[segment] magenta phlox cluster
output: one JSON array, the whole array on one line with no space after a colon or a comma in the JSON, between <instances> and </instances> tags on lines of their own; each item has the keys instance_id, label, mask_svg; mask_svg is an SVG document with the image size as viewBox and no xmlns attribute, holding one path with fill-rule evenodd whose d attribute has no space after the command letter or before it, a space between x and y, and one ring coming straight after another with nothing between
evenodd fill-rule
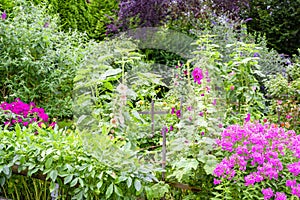
<instances>
[{"instance_id":1,"label":"magenta phlox cluster","mask_svg":"<svg viewBox=\"0 0 300 200\"><path fill-rule=\"evenodd\" d=\"M46 111L42 108L37 108L35 104L31 101L29 104L22 102L18 97L14 102L10 103L4 102L0 104L0 109L2 109L3 110L5 114L13 113L15 116L11 118L7 117L6 121L4 121L4 125L8 125L11 126L17 123L24 125L22 126L27 126L32 123L37 122L39 126L48 122L49 122L49 116L44 112ZM54 127L56 123L52 122L49 126Z\"/></svg>"},{"instance_id":2,"label":"magenta phlox cluster","mask_svg":"<svg viewBox=\"0 0 300 200\"><path fill-rule=\"evenodd\" d=\"M282 159L286 154L288 152L293 153L296 158L300 158L300 138L293 130L285 131L284 129L273 124L266 123L264 124L247 122L243 126L237 125L232 125L226 128L221 134L221 138L216 140L217 145L224 151L230 152L230 156L224 158L216 167L213 173L218 178L213 182L216 184L221 184L223 179L232 180L236 174L243 175L245 186L252 186L256 183L269 180L277 180L283 176L282 173L285 167L295 177L300 174L300 161L283 165ZM274 197L278 200L282 200L286 199L286 194L280 191L275 194L271 188L261 190L265 200ZM300 197L300 184L290 181L286 182L286 186L291 188L291 193L299 197ZM244 173L237 173L238 170Z\"/></svg>"}]
</instances>

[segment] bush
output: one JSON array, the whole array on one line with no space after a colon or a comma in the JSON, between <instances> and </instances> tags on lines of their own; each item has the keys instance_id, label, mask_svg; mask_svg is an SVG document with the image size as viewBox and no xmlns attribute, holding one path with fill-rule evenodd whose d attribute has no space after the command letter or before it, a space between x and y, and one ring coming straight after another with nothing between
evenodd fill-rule
<instances>
[{"instance_id":1,"label":"bush","mask_svg":"<svg viewBox=\"0 0 300 200\"><path fill-rule=\"evenodd\" d=\"M98 149L96 157L95 152L90 152L86 150L84 142L78 134L74 132L70 133L60 130L44 130L35 125L31 125L27 128L16 125L14 131L10 131L0 128L0 135L1 139L0 152L0 172L0 184L1 186L0 195L15 199L17 198L29 200L32 199L49 199L50 192L52 196L56 194L57 199L132 199L135 197L145 195L145 191L144 186L151 184L156 185L152 182L157 181L153 174L147 165L140 164L134 152L113 142L106 136L93 136L94 140L96 139ZM28 177L15 176L16 174L22 174ZM38 135L33 134L38 129ZM40 178L39 180L30 177ZM149 186L147 190L152 190Z\"/></svg>"},{"instance_id":2,"label":"bush","mask_svg":"<svg viewBox=\"0 0 300 200\"><path fill-rule=\"evenodd\" d=\"M249 2L250 8L247 16L253 19L246 24L250 33L257 32L266 36L268 43L268 47L273 48L279 52L291 55L298 53L297 49L300 45L300 29L299 25L300 15L300 0L291 1L263 0L257 0Z\"/></svg>"},{"instance_id":3,"label":"bush","mask_svg":"<svg viewBox=\"0 0 300 200\"><path fill-rule=\"evenodd\" d=\"M7 12L7 17L0 20L0 38L2 42L0 44L0 90L1 92L0 101L12 102L17 97L26 102L35 102L37 106L45 108L51 117L55 116L60 117L72 117L71 105L71 98L73 87L72 83L76 68L79 66L85 54L82 47L84 43L84 37L75 32L69 33L64 33L59 31L58 21L57 17L53 17L48 15L45 8L35 6L16 0L16 4L11 13Z\"/></svg>"}]
</instances>

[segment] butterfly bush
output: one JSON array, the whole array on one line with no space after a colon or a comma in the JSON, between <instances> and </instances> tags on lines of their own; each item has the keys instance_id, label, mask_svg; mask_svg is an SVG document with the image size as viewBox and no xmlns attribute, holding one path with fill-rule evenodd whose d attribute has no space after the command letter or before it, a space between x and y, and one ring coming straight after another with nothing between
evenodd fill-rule
<instances>
[{"instance_id":1,"label":"butterfly bush","mask_svg":"<svg viewBox=\"0 0 300 200\"><path fill-rule=\"evenodd\" d=\"M300 197L300 178L297 177L300 173L300 135L297 135L295 131L291 130L286 131L285 129L274 124L266 123L262 124L258 122L252 123L245 119L245 123L243 126L237 125L232 125L226 128L221 134L221 138L216 141L217 145L221 148L222 152L226 155L220 163L218 163L213 173L215 177L214 184L219 185L225 184L229 182L240 183L247 191L247 188L260 188L261 192L265 199L269 199L273 198L277 200L285 199L289 196L295 196ZM267 187L265 186L277 185L277 187Z\"/></svg>"},{"instance_id":2,"label":"butterfly bush","mask_svg":"<svg viewBox=\"0 0 300 200\"><path fill-rule=\"evenodd\" d=\"M53 120L50 124L49 117L45 112L43 108L39 108L32 102L29 103L29 104L22 102L18 97L14 102L10 103L4 102L0 104L0 110L1 108L3 114L1 118L0 117L0 122L9 127L13 127L14 125L18 123L22 126L28 127L30 125L28 124L37 123L39 127L46 127L47 124L49 128L53 128L56 124Z\"/></svg>"}]
</instances>

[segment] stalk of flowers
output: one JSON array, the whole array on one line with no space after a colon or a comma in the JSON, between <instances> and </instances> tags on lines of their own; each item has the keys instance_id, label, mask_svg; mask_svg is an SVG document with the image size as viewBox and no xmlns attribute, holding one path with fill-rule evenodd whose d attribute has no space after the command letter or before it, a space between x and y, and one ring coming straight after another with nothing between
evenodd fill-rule
<instances>
[{"instance_id":1,"label":"stalk of flowers","mask_svg":"<svg viewBox=\"0 0 300 200\"><path fill-rule=\"evenodd\" d=\"M11 127L18 123L19 124L28 128L29 124L36 123L41 127L46 127L44 126L48 125L48 127L53 128L56 124L56 122L52 121L54 122L49 123L49 117L45 112L43 108L39 108L32 102L29 103L29 104L22 102L18 97L15 101L10 103L4 102L0 104L0 109L3 110L4 116L4 120L2 123Z\"/></svg>"},{"instance_id":2,"label":"stalk of flowers","mask_svg":"<svg viewBox=\"0 0 300 200\"><path fill-rule=\"evenodd\" d=\"M284 131L286 130L273 124L266 123L264 124L247 122L243 126L237 125L228 126L221 134L221 139L217 139L216 143L229 156L225 157L216 167L213 174L218 178L214 180L214 184L223 184L223 182L234 181L239 181L246 187L265 187L267 183L274 182L278 183L286 182L285 187L269 188L263 188L261 191L265 199L269 199L273 197L278 200L281 199L286 199L287 197L292 195L300 197L300 178L297 177L300 173L300 162L296 162L300 159L300 137L292 130ZM289 191L288 193L284 193L284 191Z\"/></svg>"}]
</instances>

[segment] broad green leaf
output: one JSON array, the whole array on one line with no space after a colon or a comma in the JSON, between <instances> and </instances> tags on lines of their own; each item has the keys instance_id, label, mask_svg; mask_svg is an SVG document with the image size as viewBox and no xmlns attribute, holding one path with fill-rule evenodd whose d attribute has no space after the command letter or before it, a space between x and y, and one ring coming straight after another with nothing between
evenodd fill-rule
<instances>
[{"instance_id":1,"label":"broad green leaf","mask_svg":"<svg viewBox=\"0 0 300 200\"><path fill-rule=\"evenodd\" d=\"M73 178L73 174L68 175L66 178L65 176L64 183L65 184L66 184L70 182Z\"/></svg>"},{"instance_id":2,"label":"broad green leaf","mask_svg":"<svg viewBox=\"0 0 300 200\"><path fill-rule=\"evenodd\" d=\"M114 189L115 193L119 196L123 196L122 190L116 185L114 185Z\"/></svg>"},{"instance_id":3,"label":"broad green leaf","mask_svg":"<svg viewBox=\"0 0 300 200\"><path fill-rule=\"evenodd\" d=\"M53 161L52 157L49 157L46 162L45 165L46 169L49 169L51 166Z\"/></svg>"},{"instance_id":4,"label":"broad green leaf","mask_svg":"<svg viewBox=\"0 0 300 200\"><path fill-rule=\"evenodd\" d=\"M101 180L101 181L96 184L98 185L96 185L99 190L101 188L103 184L103 180Z\"/></svg>"},{"instance_id":5,"label":"broad green leaf","mask_svg":"<svg viewBox=\"0 0 300 200\"><path fill-rule=\"evenodd\" d=\"M112 182L109 187L108 186L107 190L105 194L107 200L111 195L112 195L114 187L114 185Z\"/></svg>"},{"instance_id":6,"label":"broad green leaf","mask_svg":"<svg viewBox=\"0 0 300 200\"><path fill-rule=\"evenodd\" d=\"M141 182L137 179L135 179L134 184L135 189L138 191L140 191L142 187Z\"/></svg>"},{"instance_id":7,"label":"broad green leaf","mask_svg":"<svg viewBox=\"0 0 300 200\"><path fill-rule=\"evenodd\" d=\"M133 178L129 177L128 176L127 183L128 188L130 188L132 184L132 179Z\"/></svg>"},{"instance_id":8,"label":"broad green leaf","mask_svg":"<svg viewBox=\"0 0 300 200\"><path fill-rule=\"evenodd\" d=\"M57 170L52 170L49 175L53 182L55 182L56 179L58 174Z\"/></svg>"},{"instance_id":9,"label":"broad green leaf","mask_svg":"<svg viewBox=\"0 0 300 200\"><path fill-rule=\"evenodd\" d=\"M78 181L78 177L77 177L74 179L73 180L70 184L70 187L74 187L77 183Z\"/></svg>"}]
</instances>

